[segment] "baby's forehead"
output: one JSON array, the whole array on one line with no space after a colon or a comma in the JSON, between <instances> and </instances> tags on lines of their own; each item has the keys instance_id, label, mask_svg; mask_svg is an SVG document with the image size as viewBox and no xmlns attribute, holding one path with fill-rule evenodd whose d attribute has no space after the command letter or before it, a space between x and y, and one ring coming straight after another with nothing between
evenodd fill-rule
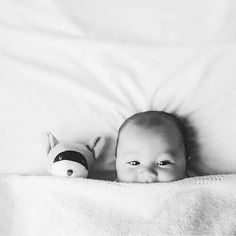
<instances>
[{"instance_id":1,"label":"baby's forehead","mask_svg":"<svg viewBox=\"0 0 236 236\"><path fill-rule=\"evenodd\" d=\"M130 157L133 156L139 156L141 160L142 156L146 159L146 153L155 153L159 157L163 157L163 155L174 156L178 153L182 151L184 146L182 140L177 131L173 131L173 128L169 129L168 126L157 126L152 128L148 127L147 129L133 124L129 124L131 125L127 126L121 135L120 140L119 150L122 154L122 156Z\"/></svg>"},{"instance_id":2,"label":"baby's forehead","mask_svg":"<svg viewBox=\"0 0 236 236\"><path fill-rule=\"evenodd\" d=\"M129 138L131 134L136 134L136 132L142 135L142 132L149 133L149 131L153 135L158 135L156 136L162 135L166 137L168 139L173 139L177 140L177 144L178 142L181 147L184 142L184 139L181 131L174 119L163 118L158 120L152 119L147 120L147 117L142 117L142 116L138 118L140 119L136 119L128 121L122 129L120 130L119 139L122 139L122 136L127 138L127 135ZM139 136L135 137L139 139Z\"/></svg>"},{"instance_id":3,"label":"baby's forehead","mask_svg":"<svg viewBox=\"0 0 236 236\"><path fill-rule=\"evenodd\" d=\"M162 130L163 131L158 134L162 133L167 139L167 141L170 136L170 140L175 140L175 144L181 149L186 149L185 132L180 119L174 115L164 112L152 111L137 113L125 120L119 129L117 139L116 146L115 155L117 155L117 150L120 149L120 143L122 147L127 146L129 147L131 140L133 144L133 137L137 142L137 139L142 138L143 134L142 132L148 132L148 130L152 130L152 132L158 132ZM135 129L139 129L139 132L136 132ZM167 132L162 132L165 130Z\"/></svg>"}]
</instances>

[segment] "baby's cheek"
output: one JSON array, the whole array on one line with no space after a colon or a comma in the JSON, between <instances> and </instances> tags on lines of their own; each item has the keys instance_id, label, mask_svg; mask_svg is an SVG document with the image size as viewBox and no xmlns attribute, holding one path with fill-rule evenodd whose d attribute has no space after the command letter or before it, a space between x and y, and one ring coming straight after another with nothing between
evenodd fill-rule
<instances>
[{"instance_id":1,"label":"baby's cheek","mask_svg":"<svg viewBox=\"0 0 236 236\"><path fill-rule=\"evenodd\" d=\"M121 177L123 181L128 182L136 182L137 180L137 170L134 168L124 167L126 168L122 168L120 171L120 179Z\"/></svg>"},{"instance_id":2,"label":"baby's cheek","mask_svg":"<svg viewBox=\"0 0 236 236\"><path fill-rule=\"evenodd\" d=\"M117 165L117 175L121 177L125 176L129 173L127 168L125 168L127 167L121 164L119 165Z\"/></svg>"},{"instance_id":3,"label":"baby's cheek","mask_svg":"<svg viewBox=\"0 0 236 236\"><path fill-rule=\"evenodd\" d=\"M177 180L182 178L182 175L179 170L174 169L170 168L171 169L164 169L159 171L158 176L158 180L161 182L168 182Z\"/></svg>"}]
</instances>

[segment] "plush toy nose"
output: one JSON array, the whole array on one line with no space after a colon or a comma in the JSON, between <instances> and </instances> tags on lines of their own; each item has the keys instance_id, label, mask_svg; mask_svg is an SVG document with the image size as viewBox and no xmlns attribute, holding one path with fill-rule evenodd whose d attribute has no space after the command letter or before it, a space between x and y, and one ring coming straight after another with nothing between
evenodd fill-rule
<instances>
[{"instance_id":1,"label":"plush toy nose","mask_svg":"<svg viewBox=\"0 0 236 236\"><path fill-rule=\"evenodd\" d=\"M67 170L67 175L70 176L73 174L73 170Z\"/></svg>"}]
</instances>

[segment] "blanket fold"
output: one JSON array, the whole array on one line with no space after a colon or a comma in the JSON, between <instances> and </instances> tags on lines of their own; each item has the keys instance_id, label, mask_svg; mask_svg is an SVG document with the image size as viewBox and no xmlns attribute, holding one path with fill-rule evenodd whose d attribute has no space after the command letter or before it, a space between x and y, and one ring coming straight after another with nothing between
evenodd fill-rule
<instances>
[{"instance_id":1,"label":"blanket fold","mask_svg":"<svg viewBox=\"0 0 236 236\"><path fill-rule=\"evenodd\" d=\"M236 235L236 175L216 175L190 178L170 183L136 184L132 184L86 179L77 179L48 176L30 176L4 175L0 178L0 235L58 235L107 235L111 236L126 235L188 235L193 234Z\"/></svg>"}]
</instances>

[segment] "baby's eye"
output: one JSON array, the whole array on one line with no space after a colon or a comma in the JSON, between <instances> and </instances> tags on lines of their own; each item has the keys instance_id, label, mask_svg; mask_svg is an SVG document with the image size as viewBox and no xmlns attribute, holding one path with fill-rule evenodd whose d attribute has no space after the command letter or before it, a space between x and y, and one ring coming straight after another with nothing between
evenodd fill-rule
<instances>
[{"instance_id":1,"label":"baby's eye","mask_svg":"<svg viewBox=\"0 0 236 236\"><path fill-rule=\"evenodd\" d=\"M131 162L126 162L129 164L135 166L135 165L139 165L141 163L137 161L129 161Z\"/></svg>"},{"instance_id":2,"label":"baby's eye","mask_svg":"<svg viewBox=\"0 0 236 236\"><path fill-rule=\"evenodd\" d=\"M171 164L171 162L166 160L167 161L161 161L158 163L157 164L157 165L164 166L170 164Z\"/></svg>"}]
</instances>

